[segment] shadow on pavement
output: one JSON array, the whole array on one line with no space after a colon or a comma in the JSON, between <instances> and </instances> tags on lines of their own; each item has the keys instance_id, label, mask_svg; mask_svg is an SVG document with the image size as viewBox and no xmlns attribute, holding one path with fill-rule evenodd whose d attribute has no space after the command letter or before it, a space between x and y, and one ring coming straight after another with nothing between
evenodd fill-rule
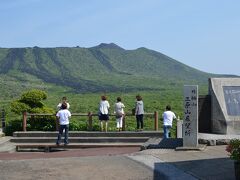
<instances>
[{"instance_id":1,"label":"shadow on pavement","mask_svg":"<svg viewBox=\"0 0 240 180\"><path fill-rule=\"evenodd\" d=\"M155 163L154 166L154 180L160 179L167 179L171 178L178 179L185 179L187 178L188 180L196 178L197 179L207 179L228 180L235 180L234 163L231 159L227 158L218 158L216 159L212 159L194 160L188 161L160 163ZM192 178L191 176L187 177L185 176L187 175L192 175Z\"/></svg>"},{"instance_id":2,"label":"shadow on pavement","mask_svg":"<svg viewBox=\"0 0 240 180\"><path fill-rule=\"evenodd\" d=\"M166 139L162 139L158 144L149 144L147 148L148 149L174 149L178 147L182 147L183 146L183 142L182 138L170 138Z\"/></svg>"}]
</instances>

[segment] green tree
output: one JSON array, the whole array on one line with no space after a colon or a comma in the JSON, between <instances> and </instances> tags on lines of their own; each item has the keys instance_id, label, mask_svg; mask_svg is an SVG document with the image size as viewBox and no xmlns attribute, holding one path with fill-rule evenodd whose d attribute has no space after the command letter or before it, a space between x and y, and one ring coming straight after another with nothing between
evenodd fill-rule
<instances>
[{"instance_id":1,"label":"green tree","mask_svg":"<svg viewBox=\"0 0 240 180\"><path fill-rule=\"evenodd\" d=\"M23 93L20 98L21 99L15 100L12 102L11 103L11 111L19 115L26 111L30 113L54 113L54 110L46 107L42 101L46 99L47 99L47 95L45 91L33 89Z\"/></svg>"},{"instance_id":2,"label":"green tree","mask_svg":"<svg viewBox=\"0 0 240 180\"><path fill-rule=\"evenodd\" d=\"M18 115L22 115L23 112L34 113L48 113L53 114L55 113L54 109L50 108L47 107L42 101L47 99L47 93L41 90L34 89L23 93L20 98L11 102L11 111L17 114ZM46 116L37 116L35 117L30 117L27 121L27 126L28 130L54 130L55 128L55 119L53 115L52 117Z\"/></svg>"}]
</instances>

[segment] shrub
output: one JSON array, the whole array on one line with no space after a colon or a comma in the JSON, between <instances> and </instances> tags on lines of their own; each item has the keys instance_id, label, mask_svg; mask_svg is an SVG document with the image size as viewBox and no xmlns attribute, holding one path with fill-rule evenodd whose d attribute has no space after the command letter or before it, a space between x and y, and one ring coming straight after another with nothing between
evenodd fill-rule
<instances>
[{"instance_id":1,"label":"shrub","mask_svg":"<svg viewBox=\"0 0 240 180\"><path fill-rule=\"evenodd\" d=\"M48 97L47 96L46 92L39 90L31 90L26 92L25 92L21 95L20 99L12 101L11 104L11 111L18 115L23 115L22 114L23 112L34 113L44 113L55 114L55 111L51 108L46 107L42 101L46 99ZM27 130L55 130L55 120L56 120L55 116L33 116L27 119ZM9 122L7 127L6 128L9 133L11 133L18 130L22 130L22 121L18 120L14 120L10 122ZM20 119L22 118L19 116L19 120Z\"/></svg>"},{"instance_id":2,"label":"shrub","mask_svg":"<svg viewBox=\"0 0 240 180\"><path fill-rule=\"evenodd\" d=\"M233 160L240 161L240 140L238 139L233 139L229 141L231 142L227 145L226 150L229 154L231 159Z\"/></svg>"}]
</instances>

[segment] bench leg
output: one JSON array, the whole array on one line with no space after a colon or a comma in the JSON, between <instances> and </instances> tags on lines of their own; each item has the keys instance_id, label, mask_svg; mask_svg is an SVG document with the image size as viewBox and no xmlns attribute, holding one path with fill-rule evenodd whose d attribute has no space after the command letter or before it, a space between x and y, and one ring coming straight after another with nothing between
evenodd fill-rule
<instances>
[{"instance_id":1,"label":"bench leg","mask_svg":"<svg viewBox=\"0 0 240 180\"><path fill-rule=\"evenodd\" d=\"M44 148L45 152L50 152L50 150L51 148L47 146Z\"/></svg>"}]
</instances>

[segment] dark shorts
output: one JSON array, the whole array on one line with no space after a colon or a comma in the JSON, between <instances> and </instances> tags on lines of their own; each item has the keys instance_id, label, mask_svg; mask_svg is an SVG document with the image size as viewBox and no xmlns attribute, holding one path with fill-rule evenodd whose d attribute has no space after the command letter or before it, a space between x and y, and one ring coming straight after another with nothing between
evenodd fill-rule
<instances>
[{"instance_id":1,"label":"dark shorts","mask_svg":"<svg viewBox=\"0 0 240 180\"><path fill-rule=\"evenodd\" d=\"M99 120L102 121L108 121L109 119L109 115L107 114L100 114L99 116Z\"/></svg>"}]
</instances>

